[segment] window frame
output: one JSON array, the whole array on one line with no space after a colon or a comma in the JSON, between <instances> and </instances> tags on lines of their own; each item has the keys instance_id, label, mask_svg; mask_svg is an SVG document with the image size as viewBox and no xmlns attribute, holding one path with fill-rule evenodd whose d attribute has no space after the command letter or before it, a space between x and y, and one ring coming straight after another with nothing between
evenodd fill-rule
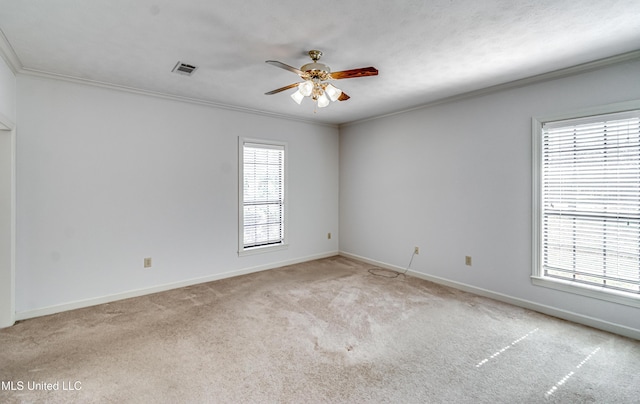
<instances>
[{"instance_id":1,"label":"window frame","mask_svg":"<svg viewBox=\"0 0 640 404\"><path fill-rule=\"evenodd\" d=\"M238 255L243 256L282 250L288 248L288 230L287 226L288 210L288 146L287 142L273 140L239 137L238 140L238 234ZM283 238L281 243L248 247L244 247L244 148L246 144L253 144L276 148L282 148L284 153L283 164L283 209L282 221L283 231Z\"/></svg>"},{"instance_id":2,"label":"window frame","mask_svg":"<svg viewBox=\"0 0 640 404\"><path fill-rule=\"evenodd\" d=\"M542 136L543 123L573 119L587 118L610 114L632 111L640 109L640 100L623 102L595 107L562 114L532 118L532 211L532 271L531 280L533 285L549 288L633 307L640 307L640 294L631 293L603 287L575 282L544 276L542 266L543 261L542 257L543 251L542 239L543 223L542 212L543 208L542 201L544 195L542 189L542 158L543 154L542 145L543 141Z\"/></svg>"}]
</instances>

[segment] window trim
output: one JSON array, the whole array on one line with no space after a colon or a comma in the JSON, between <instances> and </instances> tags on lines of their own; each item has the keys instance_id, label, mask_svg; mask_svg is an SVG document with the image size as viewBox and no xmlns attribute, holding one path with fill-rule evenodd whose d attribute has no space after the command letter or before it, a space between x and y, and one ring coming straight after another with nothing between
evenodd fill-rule
<instances>
[{"instance_id":1,"label":"window trim","mask_svg":"<svg viewBox=\"0 0 640 404\"><path fill-rule=\"evenodd\" d=\"M549 288L633 307L640 307L640 295L597 286L572 282L543 276L541 267L543 250L541 241L542 227L542 193L541 189L542 155L542 125L547 122L573 119L631 111L640 109L640 100L629 101L584 109L566 113L532 118L532 271L531 280L533 285Z\"/></svg>"},{"instance_id":2,"label":"window trim","mask_svg":"<svg viewBox=\"0 0 640 404\"><path fill-rule=\"evenodd\" d=\"M238 137L238 255L241 256L251 255L275 251L283 250L288 248L288 185L288 146L287 142L264 139L260 139L243 137ZM250 247L244 248L244 149L244 144L257 144L281 147L284 149L284 180L283 189L284 193L283 230L284 235L282 243L269 245Z\"/></svg>"}]
</instances>

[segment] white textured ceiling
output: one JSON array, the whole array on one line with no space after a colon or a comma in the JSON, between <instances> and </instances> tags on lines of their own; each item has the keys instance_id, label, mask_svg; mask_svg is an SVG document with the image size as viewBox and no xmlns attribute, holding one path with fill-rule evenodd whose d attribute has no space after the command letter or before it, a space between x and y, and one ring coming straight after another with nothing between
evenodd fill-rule
<instances>
[{"instance_id":1,"label":"white textured ceiling","mask_svg":"<svg viewBox=\"0 0 640 404\"><path fill-rule=\"evenodd\" d=\"M418 106L440 99L640 49L640 0L451 0L399 1L379 0L357 1L333 0L315 1L285 0L239 1L187 0L0 0L0 28L19 62L15 68L27 72L40 72L166 94L326 123L340 124ZM314 111L314 104L307 99L299 106L288 96L293 90L269 96L265 92L298 81L296 74L263 63L271 58L298 67L310 61L306 53L310 48L324 51L322 61L335 71L370 66L379 68L379 76L341 80L335 83L352 98ZM193 77L187 77L170 72L178 60L199 66Z\"/></svg>"}]
</instances>

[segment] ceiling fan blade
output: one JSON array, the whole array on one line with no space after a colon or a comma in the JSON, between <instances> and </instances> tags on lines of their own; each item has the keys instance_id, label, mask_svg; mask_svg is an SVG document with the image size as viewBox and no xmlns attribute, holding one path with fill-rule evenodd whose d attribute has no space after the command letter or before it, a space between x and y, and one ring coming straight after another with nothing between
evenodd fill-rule
<instances>
[{"instance_id":1,"label":"ceiling fan blade","mask_svg":"<svg viewBox=\"0 0 640 404\"><path fill-rule=\"evenodd\" d=\"M302 76L305 73L300 70L296 68L281 62L272 60L269 60L265 62L267 63L274 66L279 67L283 69L288 70Z\"/></svg>"},{"instance_id":2,"label":"ceiling fan blade","mask_svg":"<svg viewBox=\"0 0 640 404\"><path fill-rule=\"evenodd\" d=\"M342 92L338 99L338 101L345 101L349 99L351 97L346 94L347 93Z\"/></svg>"},{"instance_id":3,"label":"ceiling fan blade","mask_svg":"<svg viewBox=\"0 0 640 404\"><path fill-rule=\"evenodd\" d=\"M271 91L264 94L267 95L271 95L287 90L298 86L301 83L295 83L288 85Z\"/></svg>"},{"instance_id":4,"label":"ceiling fan blade","mask_svg":"<svg viewBox=\"0 0 640 404\"><path fill-rule=\"evenodd\" d=\"M362 77L378 75L378 70L373 67L366 67L364 68L354 69L342 71L334 72L330 74L331 78L336 79L342 79Z\"/></svg>"}]
</instances>

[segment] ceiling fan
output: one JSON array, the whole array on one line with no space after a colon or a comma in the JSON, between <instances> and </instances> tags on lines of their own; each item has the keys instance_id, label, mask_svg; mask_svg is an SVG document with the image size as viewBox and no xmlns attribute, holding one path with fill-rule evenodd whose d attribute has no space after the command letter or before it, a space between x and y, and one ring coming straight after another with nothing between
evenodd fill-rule
<instances>
[{"instance_id":1,"label":"ceiling fan","mask_svg":"<svg viewBox=\"0 0 640 404\"><path fill-rule=\"evenodd\" d=\"M272 91L265 93L265 95L272 95L290 89L297 87L299 89L290 96L300 105L304 97L309 97L316 102L319 108L323 108L329 105L330 101L344 101L350 98L347 94L334 86L329 81L334 80L371 76L378 75L378 70L373 67L369 67L340 71L332 73L328 65L318 62L323 54L320 50L310 50L308 53L313 62L304 65L299 69L278 61L270 60L265 62L269 64L296 73L303 81L298 83L294 83Z\"/></svg>"}]
</instances>

